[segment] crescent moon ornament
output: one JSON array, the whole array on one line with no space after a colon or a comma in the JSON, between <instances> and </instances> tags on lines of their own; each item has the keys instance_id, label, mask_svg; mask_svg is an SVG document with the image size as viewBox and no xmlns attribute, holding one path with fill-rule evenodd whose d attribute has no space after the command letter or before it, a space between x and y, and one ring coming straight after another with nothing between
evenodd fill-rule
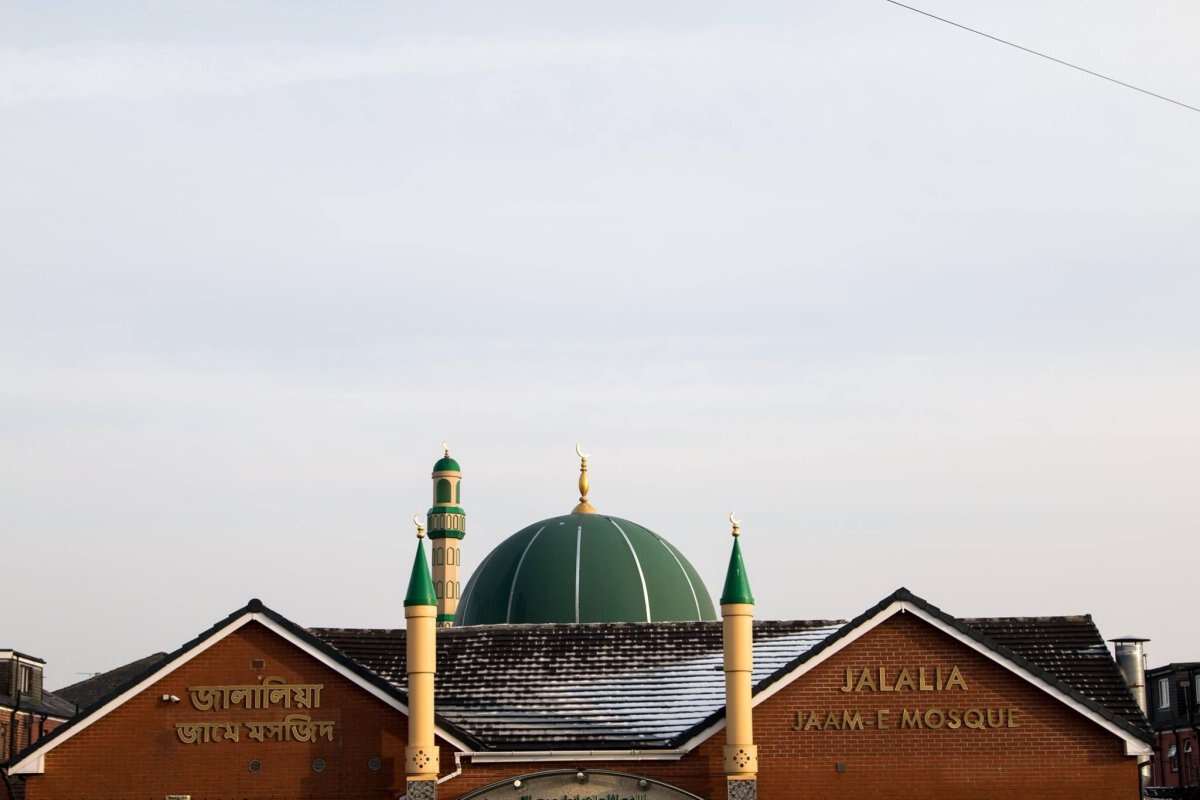
<instances>
[{"instance_id":1,"label":"crescent moon ornament","mask_svg":"<svg viewBox=\"0 0 1200 800\"><path fill-rule=\"evenodd\" d=\"M425 529L423 524L420 520L418 515L414 514L412 517L413 524L415 525L418 539L425 537Z\"/></svg>"},{"instance_id":2,"label":"crescent moon ornament","mask_svg":"<svg viewBox=\"0 0 1200 800\"><path fill-rule=\"evenodd\" d=\"M449 457L449 448L447 442L443 441L442 440L441 444L444 453L444 457Z\"/></svg>"},{"instance_id":3,"label":"crescent moon ornament","mask_svg":"<svg viewBox=\"0 0 1200 800\"><path fill-rule=\"evenodd\" d=\"M590 454L584 453L582 450L581 445L577 442L575 449L577 456L581 459L586 459L590 457Z\"/></svg>"},{"instance_id":4,"label":"crescent moon ornament","mask_svg":"<svg viewBox=\"0 0 1200 800\"><path fill-rule=\"evenodd\" d=\"M741 522L736 519L734 512L730 512L728 518L732 528L732 535L736 537L740 535L740 528Z\"/></svg>"}]
</instances>

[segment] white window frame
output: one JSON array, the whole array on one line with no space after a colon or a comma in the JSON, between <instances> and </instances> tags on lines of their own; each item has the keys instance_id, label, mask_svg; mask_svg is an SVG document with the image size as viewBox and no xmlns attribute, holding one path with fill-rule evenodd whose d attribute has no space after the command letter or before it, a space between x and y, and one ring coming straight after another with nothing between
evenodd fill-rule
<instances>
[{"instance_id":1,"label":"white window frame","mask_svg":"<svg viewBox=\"0 0 1200 800\"><path fill-rule=\"evenodd\" d=\"M1171 709L1173 704L1170 689L1170 677L1162 677L1158 679L1158 690L1159 700L1158 707L1161 711Z\"/></svg>"},{"instance_id":2,"label":"white window frame","mask_svg":"<svg viewBox=\"0 0 1200 800\"><path fill-rule=\"evenodd\" d=\"M18 692L25 694L31 694L33 685L33 666L18 663L17 688Z\"/></svg>"}]
</instances>

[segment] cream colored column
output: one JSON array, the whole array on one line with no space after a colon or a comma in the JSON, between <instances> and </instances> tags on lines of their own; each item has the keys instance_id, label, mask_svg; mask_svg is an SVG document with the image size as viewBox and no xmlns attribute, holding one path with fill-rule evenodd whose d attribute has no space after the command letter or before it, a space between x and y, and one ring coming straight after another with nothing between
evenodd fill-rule
<instances>
[{"instance_id":1,"label":"cream colored column","mask_svg":"<svg viewBox=\"0 0 1200 800\"><path fill-rule=\"evenodd\" d=\"M408 708L408 735L405 757L408 800L435 800L439 761L439 749L434 743L434 684L436 669L436 634L437 602L423 546L424 530L416 517L418 545L405 602L406 632L406 661Z\"/></svg>"},{"instance_id":2,"label":"cream colored column","mask_svg":"<svg viewBox=\"0 0 1200 800\"><path fill-rule=\"evenodd\" d=\"M435 640L437 606L407 606L405 610L407 631L406 642L406 654L409 710L408 719L408 746L406 750L406 770L409 780L437 780L439 748L434 745L434 683L436 671L436 647Z\"/></svg>"},{"instance_id":3,"label":"cream colored column","mask_svg":"<svg viewBox=\"0 0 1200 800\"><path fill-rule=\"evenodd\" d=\"M726 742L723 752L724 770L727 781L727 797L731 800L754 800L757 795L757 748L754 742L752 714L753 624L754 601L750 589L739 545L740 523L730 514L734 543L721 601L726 701Z\"/></svg>"}]
</instances>

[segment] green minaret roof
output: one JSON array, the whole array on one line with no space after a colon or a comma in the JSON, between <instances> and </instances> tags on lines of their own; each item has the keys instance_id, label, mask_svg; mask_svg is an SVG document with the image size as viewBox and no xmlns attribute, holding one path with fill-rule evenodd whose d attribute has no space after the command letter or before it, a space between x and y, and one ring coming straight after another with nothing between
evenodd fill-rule
<instances>
[{"instance_id":1,"label":"green minaret roof","mask_svg":"<svg viewBox=\"0 0 1200 800\"><path fill-rule=\"evenodd\" d=\"M437 606L437 600L423 545L423 539L418 539L418 544L408 587L404 602L404 606Z\"/></svg>"},{"instance_id":2,"label":"green minaret roof","mask_svg":"<svg viewBox=\"0 0 1200 800\"><path fill-rule=\"evenodd\" d=\"M753 604L754 600L750 587L745 566L740 548L739 539L735 537L722 594L720 601L721 605L730 604Z\"/></svg>"}]
</instances>

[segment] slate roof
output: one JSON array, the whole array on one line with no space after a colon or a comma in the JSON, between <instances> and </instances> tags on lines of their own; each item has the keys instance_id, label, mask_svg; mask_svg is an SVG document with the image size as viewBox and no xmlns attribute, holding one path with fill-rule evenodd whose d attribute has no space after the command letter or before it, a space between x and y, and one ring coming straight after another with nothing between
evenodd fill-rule
<instances>
[{"instance_id":1,"label":"slate roof","mask_svg":"<svg viewBox=\"0 0 1200 800\"><path fill-rule=\"evenodd\" d=\"M158 652L100 674L75 683L55 691L56 695L77 706L81 710L87 710L111 694L113 690L123 686L132 678L143 674L148 669L155 666L167 657L166 652Z\"/></svg>"},{"instance_id":2,"label":"slate roof","mask_svg":"<svg viewBox=\"0 0 1200 800\"><path fill-rule=\"evenodd\" d=\"M438 633L439 667L436 725L475 750L677 748L723 715L721 623L717 622L500 625L443 629ZM1090 617L1053 617L956 619L902 587L851 621L756 621L754 691L759 693L896 602L907 602L1014 663L1137 738L1152 742L1147 722L1126 691L1118 691L1119 673ZM260 613L379 690L405 703L405 637L403 629L302 628L254 599L167 656L154 655L104 674L107 692L82 712L16 756L10 764L55 745L56 741L97 714L103 705L159 672L249 613Z\"/></svg>"},{"instance_id":3,"label":"slate roof","mask_svg":"<svg viewBox=\"0 0 1200 800\"><path fill-rule=\"evenodd\" d=\"M439 714L486 749L507 750L535 749L675 748L723 715L721 623L701 622L476 626L439 630L436 704ZM834 621L755 621L754 692L758 693L895 601L910 602L1020 665L1143 740L1150 736L1147 722L1130 694L1100 634L1089 616L956 619L902 588L849 623ZM403 630L312 628L308 631L403 692L405 688Z\"/></svg>"},{"instance_id":4,"label":"slate roof","mask_svg":"<svg viewBox=\"0 0 1200 800\"><path fill-rule=\"evenodd\" d=\"M1113 713L1144 731L1148 730L1147 722L1123 678L1090 614L1073 616L968 618L961 620L993 641L1016 652L1030 663L1067 684Z\"/></svg>"},{"instance_id":5,"label":"slate roof","mask_svg":"<svg viewBox=\"0 0 1200 800\"><path fill-rule=\"evenodd\" d=\"M508 750L534 749L665 748L677 746L701 724L722 712L725 697L720 622L668 622L501 625L477 626L438 630L437 713L468 734L485 749ZM314 628L308 631L403 691L405 687L405 630ZM755 622L755 682L763 681L838 630L842 623L826 621Z\"/></svg>"},{"instance_id":6,"label":"slate roof","mask_svg":"<svg viewBox=\"0 0 1200 800\"><path fill-rule=\"evenodd\" d=\"M76 710L74 704L58 696L54 693L43 691L41 702L32 702L30 695L22 694L20 701L20 711L25 712L31 712L40 716L44 715L64 719L68 719L74 716ZM14 708L15 698L11 695L4 693L0 693L0 706L9 709Z\"/></svg>"}]
</instances>

